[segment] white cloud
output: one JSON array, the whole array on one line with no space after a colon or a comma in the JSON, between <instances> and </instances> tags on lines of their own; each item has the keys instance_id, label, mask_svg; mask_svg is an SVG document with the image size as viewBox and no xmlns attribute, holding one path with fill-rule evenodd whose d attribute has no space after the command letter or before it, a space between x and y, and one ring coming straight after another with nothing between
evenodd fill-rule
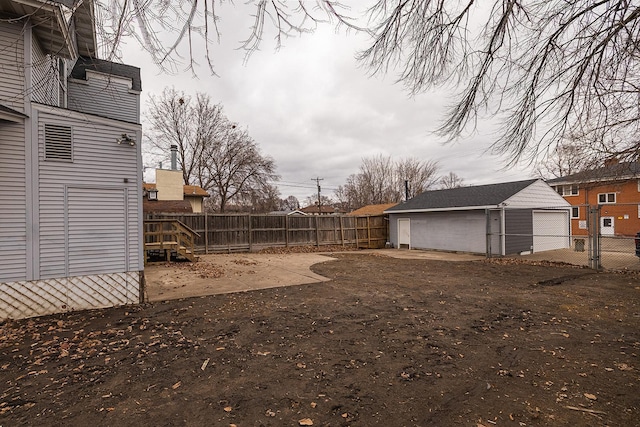
<instances>
[{"instance_id":1,"label":"white cloud","mask_svg":"<svg viewBox=\"0 0 640 427\"><path fill-rule=\"evenodd\" d=\"M490 124L481 123L478 132L456 143L444 144L432 134L441 119L448 101L446 89L422 94L412 98L400 85L393 84L394 75L370 77L355 61L355 53L367 44L364 35L337 33L328 25L320 26L315 33L285 40L281 50L275 53L269 36L263 41L262 48L243 65L244 52L237 49L240 40L246 37L251 20L242 7L225 5L221 12L222 44L212 46L214 65L219 77L211 76L207 66L197 67L197 80L188 72L169 76L160 74L149 58L131 43L123 52L123 62L141 67L143 82L143 112L149 95L158 94L168 85L192 95L199 91L208 93L214 102L222 103L229 118L247 127L264 152L274 158L283 182L300 183L308 188L281 185L282 198L292 194L302 200L315 191L311 178L324 177L323 187L329 189L344 183L348 175L357 172L362 158L379 154L390 155L396 158L412 156L427 160L439 160L443 175L453 170L469 184L479 184L529 178L527 170L500 171L503 165L499 158L483 154L494 138ZM196 42L195 51L203 52L204 46ZM197 56L204 65L204 54Z\"/></svg>"}]
</instances>

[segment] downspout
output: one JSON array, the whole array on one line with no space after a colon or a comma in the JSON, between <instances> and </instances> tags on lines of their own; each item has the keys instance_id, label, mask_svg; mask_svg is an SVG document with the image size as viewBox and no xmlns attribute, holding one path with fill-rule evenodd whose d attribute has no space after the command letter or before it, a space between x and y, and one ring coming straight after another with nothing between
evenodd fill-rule
<instances>
[{"instance_id":1,"label":"downspout","mask_svg":"<svg viewBox=\"0 0 640 427\"><path fill-rule=\"evenodd\" d=\"M506 226L505 209L504 204L500 209L500 234L501 238L500 241L500 252L502 256L506 256Z\"/></svg>"}]
</instances>

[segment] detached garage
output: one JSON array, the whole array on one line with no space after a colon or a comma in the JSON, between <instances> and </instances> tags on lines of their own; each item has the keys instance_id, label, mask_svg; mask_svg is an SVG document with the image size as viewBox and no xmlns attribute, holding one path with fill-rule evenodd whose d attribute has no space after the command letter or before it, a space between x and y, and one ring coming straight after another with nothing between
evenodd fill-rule
<instances>
[{"instance_id":1,"label":"detached garage","mask_svg":"<svg viewBox=\"0 0 640 427\"><path fill-rule=\"evenodd\" d=\"M390 240L394 247L412 249L428 249L505 255L531 251L536 252L570 247L570 204L542 180L531 180L424 192L416 197L384 211L389 215Z\"/></svg>"}]
</instances>

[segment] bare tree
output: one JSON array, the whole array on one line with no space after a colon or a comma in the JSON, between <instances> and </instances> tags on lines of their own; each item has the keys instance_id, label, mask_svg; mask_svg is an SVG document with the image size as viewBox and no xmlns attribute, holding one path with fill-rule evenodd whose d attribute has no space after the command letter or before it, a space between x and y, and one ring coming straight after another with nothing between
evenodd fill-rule
<instances>
[{"instance_id":1,"label":"bare tree","mask_svg":"<svg viewBox=\"0 0 640 427\"><path fill-rule=\"evenodd\" d=\"M395 189L401 193L395 196L396 200L400 201L405 197L411 198L426 191L434 186L437 181L437 173L439 166L437 162L431 161L422 161L413 157L402 159L397 162L395 171L396 179ZM408 195L404 192L405 186L408 187ZM400 200L397 200L399 196Z\"/></svg>"},{"instance_id":2,"label":"bare tree","mask_svg":"<svg viewBox=\"0 0 640 427\"><path fill-rule=\"evenodd\" d=\"M172 89L165 89L160 97L151 97L148 116L151 129L152 144L167 153L170 145L175 144L178 148L178 163L183 172L184 183L197 184L211 193L209 203L215 210L223 212L229 201L235 198L239 204L247 200L256 200L255 195L263 196L273 190L270 181L280 179L275 172L275 162L271 157L262 155L257 144L250 136L247 130L243 130L225 116L221 104L213 105L207 95L197 94L195 101L189 97Z\"/></svg>"},{"instance_id":3,"label":"bare tree","mask_svg":"<svg viewBox=\"0 0 640 427\"><path fill-rule=\"evenodd\" d=\"M298 200L295 196L291 195L285 199L281 201L281 209L284 210L288 211L292 211L296 210L300 208L300 204Z\"/></svg>"},{"instance_id":4,"label":"bare tree","mask_svg":"<svg viewBox=\"0 0 640 427\"><path fill-rule=\"evenodd\" d=\"M571 136L591 148L602 157L618 157L621 161L637 159L640 151L640 103L638 99L640 84L640 5L630 0L597 1L561 0L522 2L514 0L496 0L480 4L472 0L455 1L429 0L398 1L378 0L369 10L366 25L357 25L347 8L334 0L285 2L260 0L248 6L253 8L253 24L241 46L249 53L257 50L265 33L275 33L276 48L284 37L312 31L318 24L328 21L357 30L363 29L372 35L372 44L359 54L359 59L375 73L399 72L398 79L414 94L436 86L449 85L461 88L438 131L453 140L474 126L481 116L502 118L501 136L493 145L494 151L508 156L510 164L523 160L531 160ZM174 72L180 58L178 48L188 46L188 68L193 69L196 54L192 42L196 37L205 41L204 57L213 72L213 64L209 48L212 40L220 39L217 24L220 18L218 1L100 0L95 2L104 59L117 57L118 47L125 37L134 37L150 52L158 66ZM174 40L165 42L170 34Z\"/></svg>"},{"instance_id":5,"label":"bare tree","mask_svg":"<svg viewBox=\"0 0 640 427\"><path fill-rule=\"evenodd\" d=\"M449 174L441 177L438 182L441 189L449 189L458 188L463 186L464 179L459 176L453 172L449 172Z\"/></svg>"},{"instance_id":6,"label":"bare tree","mask_svg":"<svg viewBox=\"0 0 640 427\"><path fill-rule=\"evenodd\" d=\"M600 165L598 157L586 150L584 146L575 142L565 142L559 144L536 164L536 173L539 177L544 179L564 177L587 169L596 167Z\"/></svg>"},{"instance_id":7,"label":"bare tree","mask_svg":"<svg viewBox=\"0 0 640 427\"><path fill-rule=\"evenodd\" d=\"M638 133L640 121L640 105L638 95L640 87L639 64L640 5L627 0L599 1L555 0L525 3L513 0L493 0L490 14L478 7L473 0L454 2L427 0L392 2L381 0L370 10L376 24L373 44L359 56L375 72L387 72L390 68L399 69L401 80L414 94L441 84L466 85L457 96L440 129L441 134L456 138L483 114L503 117L501 136L492 147L496 152L508 155L512 164L523 159L533 160L540 152L570 136L575 137L604 156L637 159L640 147Z\"/></svg>"},{"instance_id":8,"label":"bare tree","mask_svg":"<svg viewBox=\"0 0 640 427\"><path fill-rule=\"evenodd\" d=\"M396 162L389 156L379 156L363 159L358 173L350 175L343 186L339 186L334 194L342 206L348 209L353 209L372 204L396 203L402 201L405 197L405 180L409 187L409 198L427 190L435 184L438 167L437 162L423 161L413 158L402 159Z\"/></svg>"}]
</instances>

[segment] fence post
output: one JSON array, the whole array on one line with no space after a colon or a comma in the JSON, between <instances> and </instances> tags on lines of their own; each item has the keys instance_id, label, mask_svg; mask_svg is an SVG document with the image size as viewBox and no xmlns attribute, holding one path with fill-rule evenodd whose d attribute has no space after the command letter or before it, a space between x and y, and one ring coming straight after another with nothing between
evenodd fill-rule
<instances>
[{"instance_id":1,"label":"fence post","mask_svg":"<svg viewBox=\"0 0 640 427\"><path fill-rule=\"evenodd\" d=\"M491 258L491 254L492 250L491 245L491 228L490 213L489 209L485 209L486 223L486 255L485 253L486 258Z\"/></svg>"},{"instance_id":2,"label":"fence post","mask_svg":"<svg viewBox=\"0 0 640 427\"><path fill-rule=\"evenodd\" d=\"M285 218L285 247L289 247L289 222L290 218L289 215L286 215Z\"/></svg>"},{"instance_id":3,"label":"fence post","mask_svg":"<svg viewBox=\"0 0 640 427\"><path fill-rule=\"evenodd\" d=\"M356 217L358 216L354 217L354 221L355 237L355 244L357 250L359 248L358 237L358 224L360 217Z\"/></svg>"},{"instance_id":4,"label":"fence post","mask_svg":"<svg viewBox=\"0 0 640 427\"><path fill-rule=\"evenodd\" d=\"M341 241L343 248L345 245L344 233L343 222L343 217L344 216L340 215L339 220L340 233L341 237Z\"/></svg>"},{"instance_id":5,"label":"fence post","mask_svg":"<svg viewBox=\"0 0 640 427\"><path fill-rule=\"evenodd\" d=\"M251 218L251 214L249 214L247 218L248 218L248 223L247 227L248 231L248 236L249 252L252 252L252 235Z\"/></svg>"},{"instance_id":6,"label":"fence post","mask_svg":"<svg viewBox=\"0 0 640 427\"><path fill-rule=\"evenodd\" d=\"M320 245L319 227L319 223L318 219L319 215L318 215L316 216L315 217L316 238L316 242L318 248Z\"/></svg>"},{"instance_id":7,"label":"fence post","mask_svg":"<svg viewBox=\"0 0 640 427\"><path fill-rule=\"evenodd\" d=\"M588 228L590 241L589 250L589 264L590 268L597 270L601 269L600 250L601 249L600 245L601 241L600 236L600 206L594 207L589 205L589 219Z\"/></svg>"},{"instance_id":8,"label":"fence post","mask_svg":"<svg viewBox=\"0 0 640 427\"><path fill-rule=\"evenodd\" d=\"M368 249L371 249L371 239L370 220L370 216L367 216L367 231Z\"/></svg>"},{"instance_id":9,"label":"fence post","mask_svg":"<svg viewBox=\"0 0 640 427\"><path fill-rule=\"evenodd\" d=\"M208 238L208 215L205 211L204 225L205 231L205 254L208 254L209 245Z\"/></svg>"}]
</instances>

